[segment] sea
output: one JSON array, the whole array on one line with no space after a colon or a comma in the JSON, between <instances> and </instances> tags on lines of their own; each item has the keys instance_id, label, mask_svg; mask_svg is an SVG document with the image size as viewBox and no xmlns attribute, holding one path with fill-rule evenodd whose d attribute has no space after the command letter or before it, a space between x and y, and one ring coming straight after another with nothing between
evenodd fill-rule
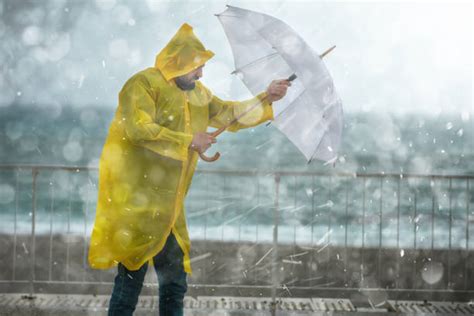
<instances>
[{"instance_id":1,"label":"sea","mask_svg":"<svg viewBox=\"0 0 474 316\"><path fill-rule=\"evenodd\" d=\"M208 153L219 151L222 157L215 163L200 161L185 206L191 239L256 242L275 242L299 244L322 249L328 245L366 247L430 248L473 248L474 212L474 118L472 113L428 114L396 114L381 112L345 113L343 133L337 161L329 164L319 161L307 162L304 157L284 135L270 124L221 135ZM97 193L97 168L100 155L115 108L109 105L47 106L14 104L0 109L0 232L7 234L30 234L34 228L35 234L65 234L89 236L93 226Z\"/></svg>"}]
</instances>

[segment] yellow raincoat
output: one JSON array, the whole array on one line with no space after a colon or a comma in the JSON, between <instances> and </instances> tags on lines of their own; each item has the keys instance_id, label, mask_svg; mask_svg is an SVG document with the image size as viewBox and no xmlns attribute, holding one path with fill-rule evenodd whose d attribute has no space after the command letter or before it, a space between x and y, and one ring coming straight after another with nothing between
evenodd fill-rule
<instances>
[{"instance_id":1,"label":"yellow raincoat","mask_svg":"<svg viewBox=\"0 0 474 316\"><path fill-rule=\"evenodd\" d=\"M188 24L184 24L161 52L157 55L155 67L149 68L137 73L128 80L119 94L119 103L104 146L99 165L99 188L96 215L90 243L89 262L93 269L107 269L121 263L130 270L136 270L161 251L169 234L173 232L184 255L184 270L191 274L189 255L190 245L183 203L196 167L198 154L188 148L195 132L205 132L210 125L219 128L257 102L262 104L227 129L233 131L253 126L273 118L271 104L262 100L265 92L250 100L242 102L223 101L215 96L198 80L193 90L185 91L177 87L173 78L186 74L202 65L215 54L205 49Z\"/></svg>"}]
</instances>

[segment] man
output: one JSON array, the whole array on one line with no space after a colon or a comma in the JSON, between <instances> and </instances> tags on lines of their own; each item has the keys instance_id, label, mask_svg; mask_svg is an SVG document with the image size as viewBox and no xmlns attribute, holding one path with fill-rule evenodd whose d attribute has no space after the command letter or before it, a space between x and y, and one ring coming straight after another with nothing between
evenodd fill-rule
<instances>
[{"instance_id":1,"label":"man","mask_svg":"<svg viewBox=\"0 0 474 316\"><path fill-rule=\"evenodd\" d=\"M200 82L204 65L214 54L205 48L194 34L191 26L185 23L157 56L155 66L137 73L128 80L119 94L119 104L101 155L99 170L99 190L95 222L90 242L89 263L94 269L106 269L119 265L109 308L109 315L133 315L149 262L157 271L159 286L159 315L183 315L183 297L187 289L186 274L191 272L189 256L190 244L183 205L196 165L199 153L204 152L217 140L206 133L208 126L219 127L224 126L251 106L260 101L260 106L229 127L230 131L251 127L273 118L271 103L282 98L290 84L285 80L273 81L265 92L250 100L242 102L223 101L215 96Z\"/></svg>"}]
</instances>

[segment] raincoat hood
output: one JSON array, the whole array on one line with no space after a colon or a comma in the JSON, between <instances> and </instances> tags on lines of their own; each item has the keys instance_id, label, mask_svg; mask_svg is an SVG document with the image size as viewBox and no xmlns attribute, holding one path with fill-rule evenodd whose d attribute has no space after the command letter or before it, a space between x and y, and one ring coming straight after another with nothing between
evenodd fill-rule
<instances>
[{"instance_id":1,"label":"raincoat hood","mask_svg":"<svg viewBox=\"0 0 474 316\"><path fill-rule=\"evenodd\" d=\"M185 22L169 42L156 57L155 67L159 69L167 81L173 78L184 75L206 63L206 62L215 55L212 51L206 49L193 32L193 28Z\"/></svg>"}]
</instances>

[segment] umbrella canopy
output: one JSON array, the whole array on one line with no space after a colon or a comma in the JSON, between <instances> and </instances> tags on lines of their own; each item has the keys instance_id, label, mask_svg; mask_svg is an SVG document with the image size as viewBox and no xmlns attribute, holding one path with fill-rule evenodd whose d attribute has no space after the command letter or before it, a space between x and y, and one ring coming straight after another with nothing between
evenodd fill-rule
<instances>
[{"instance_id":1,"label":"umbrella canopy","mask_svg":"<svg viewBox=\"0 0 474 316\"><path fill-rule=\"evenodd\" d=\"M284 98L274 104L274 118L273 125L281 131L305 156L307 160L318 159L326 162L335 160L341 139L343 120L342 102L335 90L333 82L329 73L318 54L293 30L285 23L271 16L264 14L228 5L226 10L222 13L217 15L223 27L233 52L235 67L235 72L254 95L266 89L269 82L277 78L286 78L295 73L298 77L292 82L292 86Z\"/></svg>"}]
</instances>

